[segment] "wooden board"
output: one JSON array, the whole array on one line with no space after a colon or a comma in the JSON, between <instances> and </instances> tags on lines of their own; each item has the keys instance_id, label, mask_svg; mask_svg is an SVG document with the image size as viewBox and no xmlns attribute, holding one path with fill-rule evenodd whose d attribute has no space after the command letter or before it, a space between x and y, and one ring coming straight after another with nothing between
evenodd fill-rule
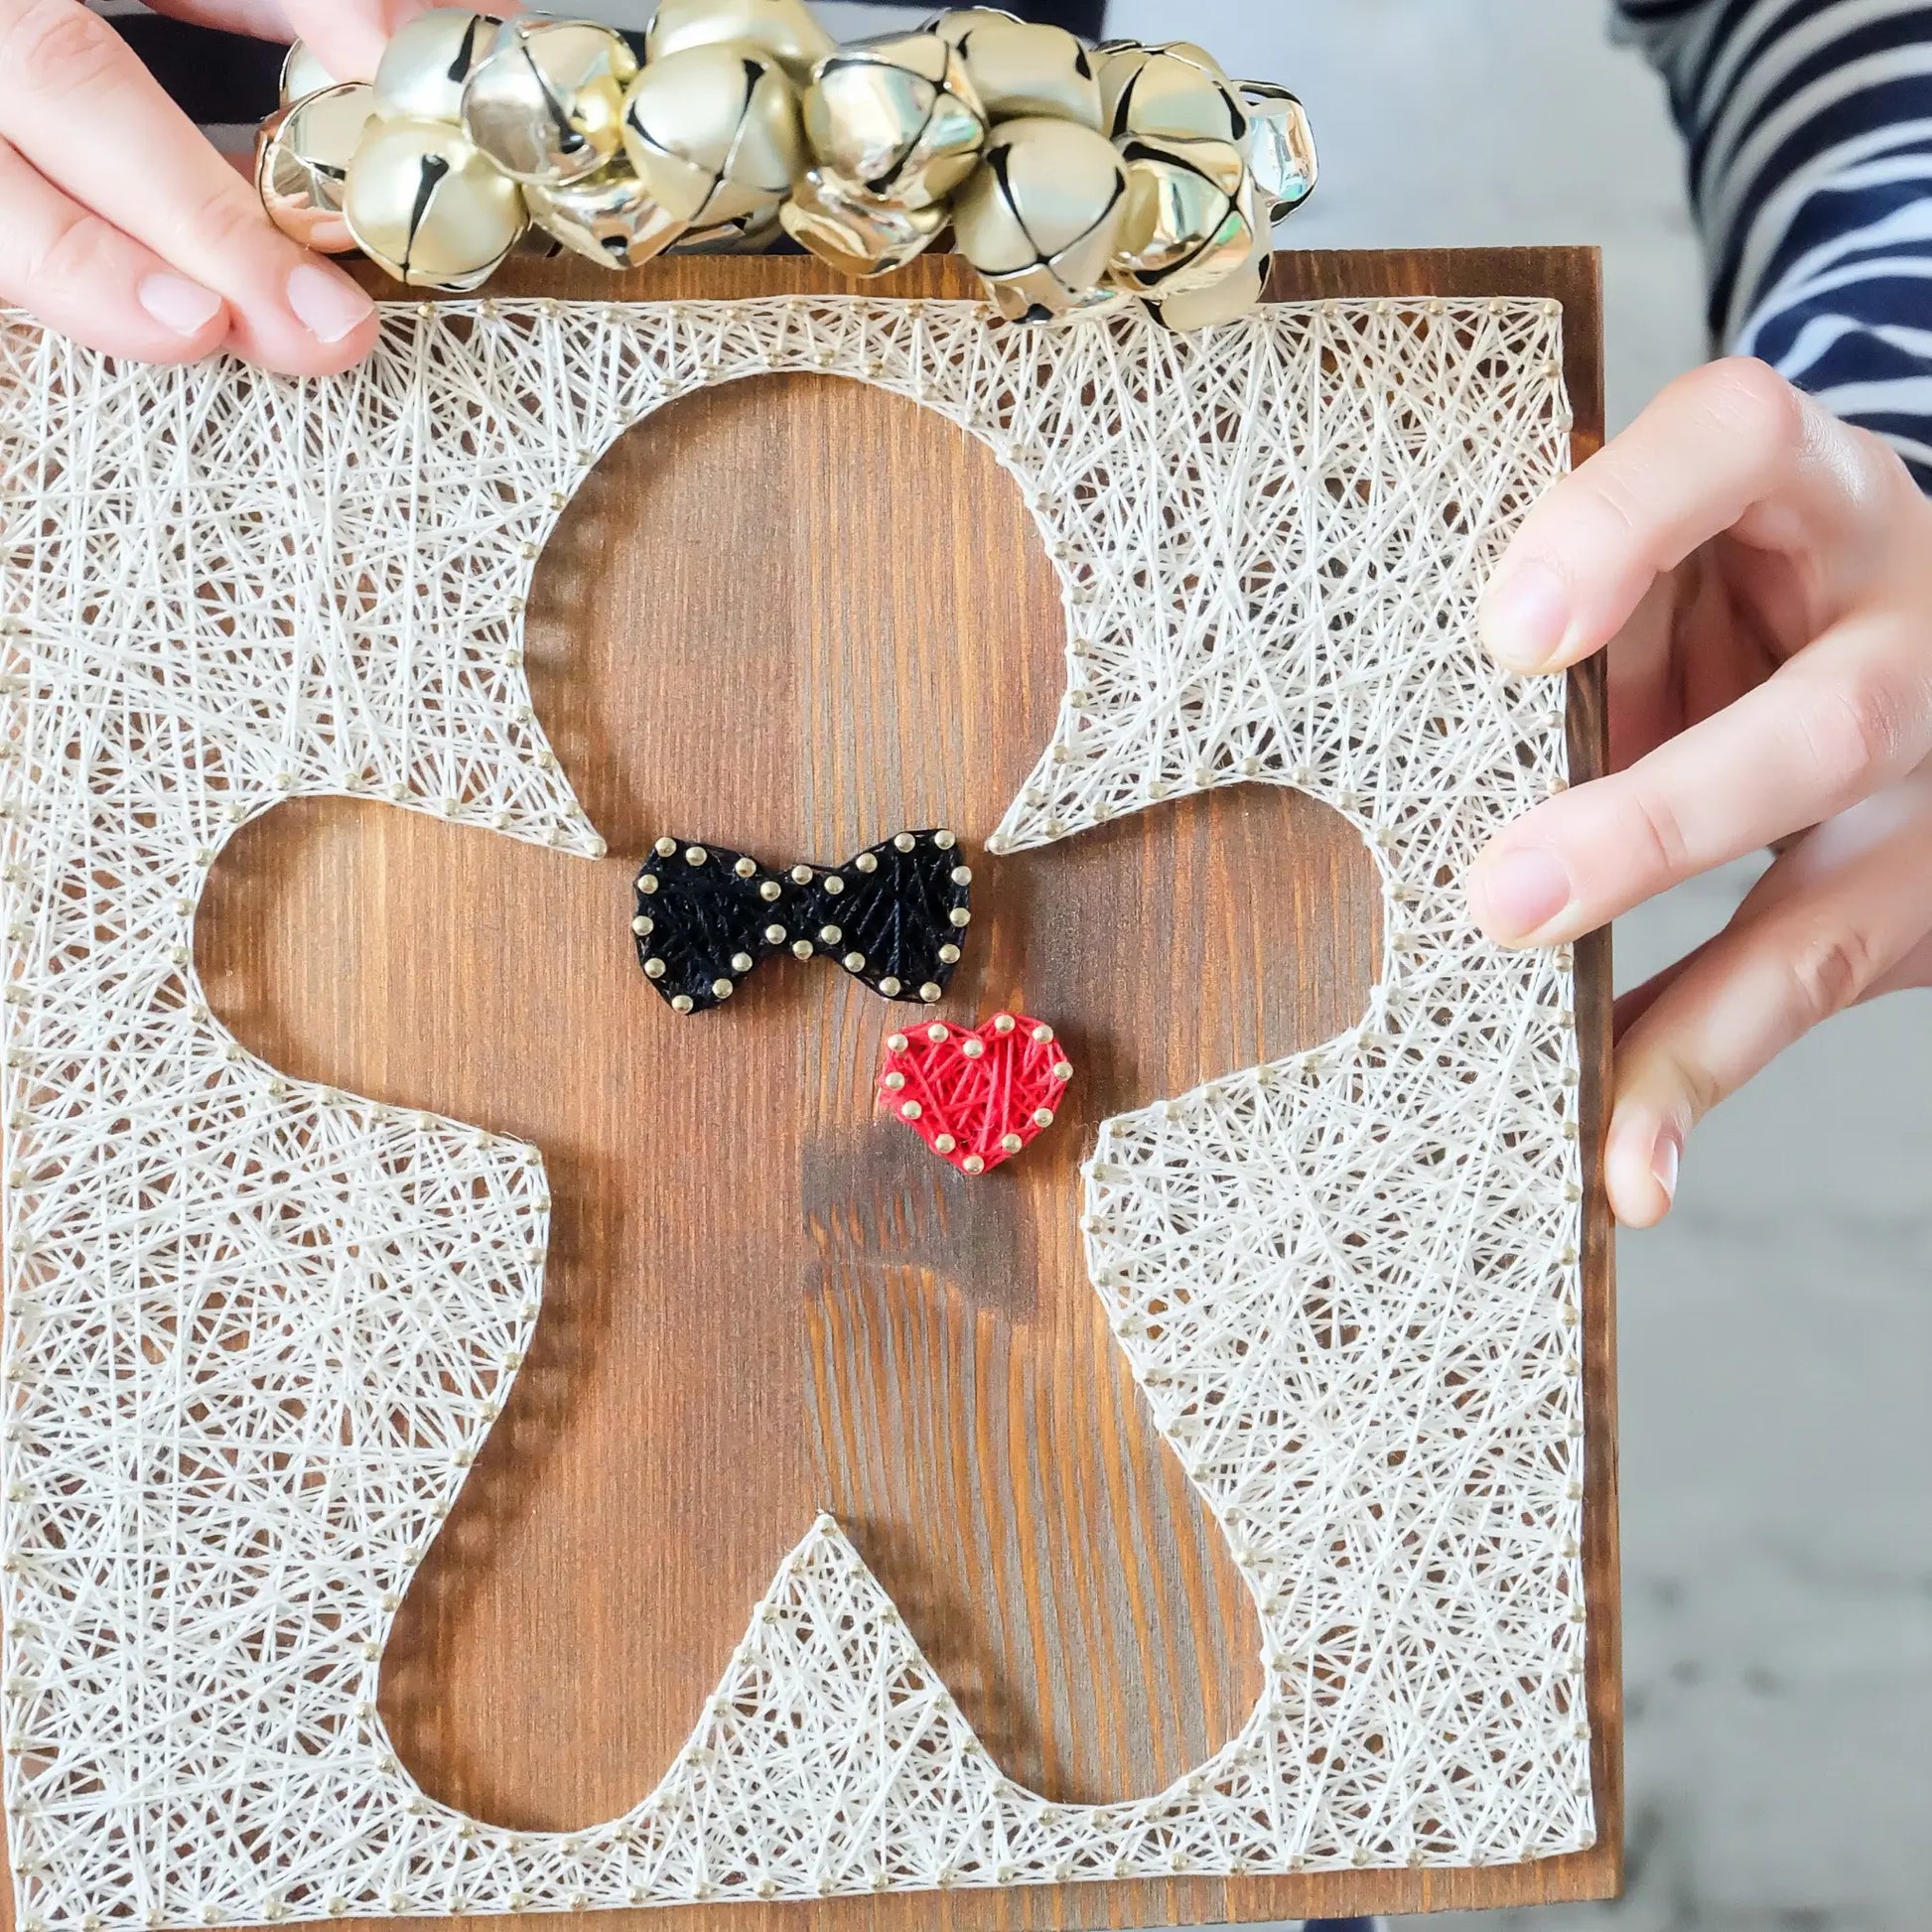
<instances>
[{"instance_id":1,"label":"wooden board","mask_svg":"<svg viewBox=\"0 0 1932 1932\"><path fill-rule=\"evenodd\" d=\"M987 867L979 848L1049 733L1062 683L1063 626L1052 574L1016 485L977 443L914 404L832 378L780 375L685 399L623 437L570 507L536 571L526 645L535 706L612 857L594 865L366 802L303 801L245 829L215 870L198 923L198 961L215 1011L250 1047L290 1072L530 1138L544 1148L557 1202L542 1323L506 1410L407 1601L383 1671L382 1709L404 1760L432 1793L483 1817L533 1830L602 1823L643 1797L685 1737L779 1560L820 1507L837 1514L1004 1769L1053 1797L1094 1801L1152 1792L1208 1755L1243 1724L1259 1689L1253 1609L1201 1507L1152 1428L1085 1276L1071 1214L1079 1161L1102 1117L1336 1034L1360 1012L1378 968L1378 895L1361 842L1336 814L1274 786L1222 791ZM838 859L903 826L953 825L982 873L973 940L942 1012L967 1019L1010 1005L1054 1021L1080 1070L1062 1119L1008 1171L965 1187L869 1104L888 1008L825 966L770 965L719 1019L672 1024L626 945L631 876L658 833L723 842L775 861ZM1184 1923L1602 1897L1619 1882L1621 1826L1610 1273L1606 1218L1592 1177L1587 1273L1589 1685L1601 1842L1593 1853L1511 1869L1147 1883L655 1912L665 1932L718 1914L849 1929ZM1276 296L1552 293L1566 304L1580 456L1601 433L1595 257L1547 251L1282 257ZM846 286L807 261L685 260L616 280L585 264L520 266L512 291L652 300ZM1589 1159L1594 1176L1608 1036L1607 947L1591 941L1582 955ZM1588 673L1576 681L1576 748L1584 774L1602 759L1600 685ZM957 263L926 262L887 293L968 293Z\"/></svg>"}]
</instances>

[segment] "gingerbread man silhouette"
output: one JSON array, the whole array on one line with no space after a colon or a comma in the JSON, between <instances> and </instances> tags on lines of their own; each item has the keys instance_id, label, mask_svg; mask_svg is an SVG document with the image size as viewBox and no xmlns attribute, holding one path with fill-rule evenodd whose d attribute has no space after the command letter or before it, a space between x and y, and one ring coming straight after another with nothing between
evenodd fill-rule
<instances>
[{"instance_id":1,"label":"gingerbread man silhouette","mask_svg":"<svg viewBox=\"0 0 1932 1932\"><path fill-rule=\"evenodd\" d=\"M1255 1616L1217 1529L1145 1412L1088 1282L1079 1244L1080 1168L1102 1119L1335 1034L1359 1013L1374 975L1371 867L1354 831L1293 791L1247 786L1158 809L1028 855L990 857L983 844L1052 728L1066 637L1052 575L1018 492L982 449L934 416L860 386L801 376L691 397L628 433L576 497L539 563L525 638L536 709L611 856L598 865L371 804L301 803L247 828L216 868L199 920L198 960L212 1007L244 1043L289 1073L526 1138L542 1149L555 1200L542 1320L499 1422L407 1597L383 1668L382 1711L402 1757L433 1797L517 1829L573 1829L618 1816L646 1792L685 1737L778 1562L820 1507L837 1515L1004 1770L1053 1797L1092 1802L1161 1789L1239 1730L1258 1695ZM939 1014L970 1023L1010 1006L1052 1020L1079 1067L1058 1121L1004 1171L965 1182L872 1104L884 1038L920 1012L882 1001L826 966L774 961L716 1013L674 1017L640 976L630 942L631 880L652 839L667 830L782 861L839 859L905 826L951 825L976 872L972 933Z\"/></svg>"}]
</instances>

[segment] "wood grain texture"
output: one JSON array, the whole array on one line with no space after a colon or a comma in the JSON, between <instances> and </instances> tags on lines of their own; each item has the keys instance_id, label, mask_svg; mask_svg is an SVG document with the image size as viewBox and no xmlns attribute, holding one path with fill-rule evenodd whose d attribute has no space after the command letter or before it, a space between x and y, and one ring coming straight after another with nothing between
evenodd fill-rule
<instances>
[{"instance_id":1,"label":"wood grain texture","mask_svg":"<svg viewBox=\"0 0 1932 1932\"><path fill-rule=\"evenodd\" d=\"M783 375L687 398L624 436L570 507L537 569L526 643L535 706L612 857L596 865L366 802L305 801L246 828L215 870L197 927L209 1001L247 1045L290 1072L530 1138L545 1150L556 1205L543 1319L508 1406L409 1596L383 1669L382 1708L404 1759L432 1792L482 1816L533 1830L594 1824L637 1802L684 1739L778 1561L821 1506L837 1514L1004 1769L1055 1797L1100 1800L1154 1790L1208 1755L1243 1723L1259 1689L1253 1610L1212 1527L1145 1414L1083 1271L1072 1211L1079 1160L1102 1117L1330 1035L1358 1015L1378 967L1378 903L1369 859L1338 815L1274 786L1220 791L1035 853L989 861L982 844L1049 732L1062 681L1063 624L1051 572L1014 483L964 434L907 402L834 379ZM954 825L977 872L973 936L942 1013L966 1020L1012 1005L1055 1022L1080 1071L1060 1121L1009 1169L968 1186L869 1103L884 1035L905 1016L821 965L770 964L721 1015L675 1022L638 974L627 940L630 879L657 834L716 840L776 861L837 859L905 825ZM827 1932L1257 1920L1605 1896L1619 1882L1621 1827L1610 1258L1596 1166L1608 1035L1606 945L1582 954L1591 1209L1587 1279L1590 1687L1601 1841L1593 1853L1516 1868L1136 1884L653 1912L648 1922L809 1917ZM1275 296L1551 293L1566 303L1580 456L1601 430L1595 258L1586 250L1281 257ZM618 279L585 264L518 265L505 291L658 300L845 287L804 260L683 260ZM1582 674L1572 712L1580 776L1601 766L1601 683ZM962 267L938 259L884 292L968 294Z\"/></svg>"}]
</instances>

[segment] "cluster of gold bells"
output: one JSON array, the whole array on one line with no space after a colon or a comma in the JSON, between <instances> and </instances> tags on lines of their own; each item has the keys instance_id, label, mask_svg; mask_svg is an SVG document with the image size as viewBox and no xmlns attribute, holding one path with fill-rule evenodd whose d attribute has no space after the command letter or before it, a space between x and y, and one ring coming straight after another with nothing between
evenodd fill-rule
<instances>
[{"instance_id":1,"label":"cluster of gold bells","mask_svg":"<svg viewBox=\"0 0 1932 1932\"><path fill-rule=\"evenodd\" d=\"M269 216L303 244L329 252L362 251L403 283L465 292L480 287L513 251L565 247L620 270L669 250L760 250L787 235L844 272L869 277L900 267L950 232L1005 318L1036 322L1097 313L1142 300L1167 327L1183 331L1233 320L1261 299L1274 224L1311 193L1317 165L1309 123L1296 97L1274 84L1234 80L1198 46L1115 41L1090 51L1068 32L985 8L938 14L922 30L838 46L800 0L662 0L639 59L626 39L596 23L434 11L414 18L390 41L372 83L335 84L302 47L290 53L281 107L260 129L256 177Z\"/></svg>"}]
</instances>

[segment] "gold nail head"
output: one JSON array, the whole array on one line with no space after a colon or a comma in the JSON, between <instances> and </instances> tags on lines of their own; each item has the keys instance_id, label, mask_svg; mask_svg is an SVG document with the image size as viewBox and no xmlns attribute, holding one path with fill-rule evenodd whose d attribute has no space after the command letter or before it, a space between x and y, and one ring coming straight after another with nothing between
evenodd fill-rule
<instances>
[{"instance_id":1,"label":"gold nail head","mask_svg":"<svg viewBox=\"0 0 1932 1932\"><path fill-rule=\"evenodd\" d=\"M926 982L920 987L919 996L921 1001L928 1004L936 1003L942 996L942 989L934 982Z\"/></svg>"},{"instance_id":2,"label":"gold nail head","mask_svg":"<svg viewBox=\"0 0 1932 1932\"><path fill-rule=\"evenodd\" d=\"M672 1004L674 1011L683 1014L690 1014L694 1009L694 1003L690 996L680 994L674 997Z\"/></svg>"},{"instance_id":3,"label":"gold nail head","mask_svg":"<svg viewBox=\"0 0 1932 1932\"><path fill-rule=\"evenodd\" d=\"M956 964L961 957L961 949L952 943L941 947L938 956L941 963L948 965Z\"/></svg>"},{"instance_id":4,"label":"gold nail head","mask_svg":"<svg viewBox=\"0 0 1932 1932\"><path fill-rule=\"evenodd\" d=\"M842 964L846 970L855 974L863 971L866 963L865 956L855 950L846 954L843 959Z\"/></svg>"},{"instance_id":5,"label":"gold nail head","mask_svg":"<svg viewBox=\"0 0 1932 1932\"><path fill-rule=\"evenodd\" d=\"M665 961L659 957L647 958L644 964L644 969L648 977L655 980L663 977L667 969Z\"/></svg>"},{"instance_id":6,"label":"gold nail head","mask_svg":"<svg viewBox=\"0 0 1932 1932\"><path fill-rule=\"evenodd\" d=\"M997 1016L994 1023L997 1032L1003 1035L1009 1035L1014 1032L1017 1024L1013 1016L1004 1013Z\"/></svg>"},{"instance_id":7,"label":"gold nail head","mask_svg":"<svg viewBox=\"0 0 1932 1932\"><path fill-rule=\"evenodd\" d=\"M956 907L949 914L950 922L957 928L963 928L970 924L972 915L970 909L963 907Z\"/></svg>"},{"instance_id":8,"label":"gold nail head","mask_svg":"<svg viewBox=\"0 0 1932 1932\"><path fill-rule=\"evenodd\" d=\"M842 928L834 924L828 924L820 929L818 936L821 942L828 946L836 946L842 941Z\"/></svg>"},{"instance_id":9,"label":"gold nail head","mask_svg":"<svg viewBox=\"0 0 1932 1932\"><path fill-rule=\"evenodd\" d=\"M711 991L716 998L722 1001L730 998L735 990L734 983L730 979L721 978L713 982Z\"/></svg>"},{"instance_id":10,"label":"gold nail head","mask_svg":"<svg viewBox=\"0 0 1932 1932\"><path fill-rule=\"evenodd\" d=\"M855 869L862 873L870 875L876 872L878 867L878 857L870 851L859 855L854 862Z\"/></svg>"},{"instance_id":11,"label":"gold nail head","mask_svg":"<svg viewBox=\"0 0 1932 1932\"><path fill-rule=\"evenodd\" d=\"M902 1104L900 1109L901 1117L910 1121L915 1121L921 1118L923 1110L921 1104L916 1100L908 1100Z\"/></svg>"},{"instance_id":12,"label":"gold nail head","mask_svg":"<svg viewBox=\"0 0 1932 1932\"><path fill-rule=\"evenodd\" d=\"M1052 1069L1053 1077L1063 1082L1071 1079L1073 1072L1071 1064L1063 1060L1055 1064Z\"/></svg>"},{"instance_id":13,"label":"gold nail head","mask_svg":"<svg viewBox=\"0 0 1932 1932\"><path fill-rule=\"evenodd\" d=\"M655 844L655 850L659 856L667 857L675 855L676 850L676 841L668 836L658 838Z\"/></svg>"},{"instance_id":14,"label":"gold nail head","mask_svg":"<svg viewBox=\"0 0 1932 1932\"><path fill-rule=\"evenodd\" d=\"M750 954L739 952L733 956L731 963L734 972L742 974L748 972L752 969L754 962Z\"/></svg>"},{"instance_id":15,"label":"gold nail head","mask_svg":"<svg viewBox=\"0 0 1932 1932\"><path fill-rule=\"evenodd\" d=\"M632 931L639 936L646 936L653 930L654 924L653 920L647 916L641 914L632 919Z\"/></svg>"},{"instance_id":16,"label":"gold nail head","mask_svg":"<svg viewBox=\"0 0 1932 1932\"><path fill-rule=\"evenodd\" d=\"M802 960L811 958L814 949L810 941L802 939L793 943L791 949L795 957Z\"/></svg>"},{"instance_id":17,"label":"gold nail head","mask_svg":"<svg viewBox=\"0 0 1932 1932\"><path fill-rule=\"evenodd\" d=\"M926 1036L931 1043L942 1043L948 1038L948 1028L942 1023L935 1023L926 1029Z\"/></svg>"},{"instance_id":18,"label":"gold nail head","mask_svg":"<svg viewBox=\"0 0 1932 1932\"><path fill-rule=\"evenodd\" d=\"M896 835L893 842L897 850L902 853L908 853L913 850L916 842L912 834L906 831L902 831Z\"/></svg>"},{"instance_id":19,"label":"gold nail head","mask_svg":"<svg viewBox=\"0 0 1932 1932\"><path fill-rule=\"evenodd\" d=\"M824 883L824 889L829 896L839 896L844 892L846 883L842 877L836 874L826 876Z\"/></svg>"},{"instance_id":20,"label":"gold nail head","mask_svg":"<svg viewBox=\"0 0 1932 1932\"><path fill-rule=\"evenodd\" d=\"M890 1090L896 1092L903 1089L905 1082L905 1077L903 1073L895 1070L886 1074L883 1084Z\"/></svg>"},{"instance_id":21,"label":"gold nail head","mask_svg":"<svg viewBox=\"0 0 1932 1932\"><path fill-rule=\"evenodd\" d=\"M791 870L790 876L794 883L801 885L809 884L812 877L811 869L807 866L801 864L794 866Z\"/></svg>"},{"instance_id":22,"label":"gold nail head","mask_svg":"<svg viewBox=\"0 0 1932 1932\"><path fill-rule=\"evenodd\" d=\"M659 881L656 875L646 873L641 876L638 882L639 891L646 895L654 895L659 889Z\"/></svg>"},{"instance_id":23,"label":"gold nail head","mask_svg":"<svg viewBox=\"0 0 1932 1932\"><path fill-rule=\"evenodd\" d=\"M935 1137L934 1144L935 1150L941 1154L950 1154L956 1150L957 1144L956 1139L948 1134L942 1134Z\"/></svg>"},{"instance_id":24,"label":"gold nail head","mask_svg":"<svg viewBox=\"0 0 1932 1932\"><path fill-rule=\"evenodd\" d=\"M888 976L879 981L879 990L886 998L896 998L901 990L901 983L896 977Z\"/></svg>"},{"instance_id":25,"label":"gold nail head","mask_svg":"<svg viewBox=\"0 0 1932 1932\"><path fill-rule=\"evenodd\" d=\"M763 937L768 944L775 945L783 944L787 937L787 929L782 925L774 923L767 926L764 930Z\"/></svg>"},{"instance_id":26,"label":"gold nail head","mask_svg":"<svg viewBox=\"0 0 1932 1932\"><path fill-rule=\"evenodd\" d=\"M1046 1025L1042 1024L1034 1028L1031 1037L1037 1043L1050 1043L1054 1036L1052 1029Z\"/></svg>"},{"instance_id":27,"label":"gold nail head","mask_svg":"<svg viewBox=\"0 0 1932 1932\"><path fill-rule=\"evenodd\" d=\"M1033 1117L1035 1124L1042 1128L1048 1127L1053 1124L1055 1117L1053 1110L1044 1106L1035 1110Z\"/></svg>"},{"instance_id":28,"label":"gold nail head","mask_svg":"<svg viewBox=\"0 0 1932 1932\"><path fill-rule=\"evenodd\" d=\"M897 1053L905 1052L909 1043L905 1035L901 1033L896 1033L889 1036L888 1042L889 1050Z\"/></svg>"},{"instance_id":29,"label":"gold nail head","mask_svg":"<svg viewBox=\"0 0 1932 1932\"><path fill-rule=\"evenodd\" d=\"M956 835L948 829L940 829L934 833L934 843L940 850L951 850L956 843Z\"/></svg>"},{"instance_id":30,"label":"gold nail head","mask_svg":"<svg viewBox=\"0 0 1932 1932\"><path fill-rule=\"evenodd\" d=\"M760 897L767 902L774 901L780 897L781 888L776 881L765 881L759 887Z\"/></svg>"},{"instance_id":31,"label":"gold nail head","mask_svg":"<svg viewBox=\"0 0 1932 1932\"><path fill-rule=\"evenodd\" d=\"M1022 1137L1014 1133L1010 1133L1002 1137L1002 1147L1008 1154L1016 1154L1021 1151L1024 1145Z\"/></svg>"},{"instance_id":32,"label":"gold nail head","mask_svg":"<svg viewBox=\"0 0 1932 1932\"><path fill-rule=\"evenodd\" d=\"M973 875L970 867L963 865L953 868L950 876L952 883L962 887L970 886L973 880Z\"/></svg>"},{"instance_id":33,"label":"gold nail head","mask_svg":"<svg viewBox=\"0 0 1932 1932\"><path fill-rule=\"evenodd\" d=\"M750 878L754 876L757 870L756 862L748 857L741 857L736 863L734 870L737 876L741 878Z\"/></svg>"},{"instance_id":34,"label":"gold nail head","mask_svg":"<svg viewBox=\"0 0 1932 1932\"><path fill-rule=\"evenodd\" d=\"M986 1049L984 1042L976 1038L969 1038L961 1042L961 1051L965 1057L975 1059L983 1056Z\"/></svg>"},{"instance_id":35,"label":"gold nail head","mask_svg":"<svg viewBox=\"0 0 1932 1932\"><path fill-rule=\"evenodd\" d=\"M972 1175L978 1175L984 1173L985 1163L981 1157L975 1155L967 1157L961 1165L965 1173Z\"/></svg>"},{"instance_id":36,"label":"gold nail head","mask_svg":"<svg viewBox=\"0 0 1932 1932\"><path fill-rule=\"evenodd\" d=\"M707 861L709 857L708 851L701 846L694 845L686 849L684 856L687 864L695 868L703 866Z\"/></svg>"}]
</instances>

